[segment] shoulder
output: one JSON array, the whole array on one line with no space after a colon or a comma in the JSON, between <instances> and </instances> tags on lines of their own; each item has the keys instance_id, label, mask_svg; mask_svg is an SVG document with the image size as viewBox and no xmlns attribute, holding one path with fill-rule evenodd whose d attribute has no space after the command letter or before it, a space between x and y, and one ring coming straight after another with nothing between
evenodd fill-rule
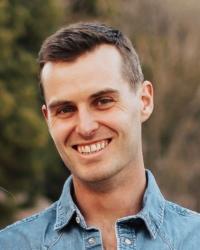
<instances>
[{"instance_id":1,"label":"shoulder","mask_svg":"<svg viewBox=\"0 0 200 250\"><path fill-rule=\"evenodd\" d=\"M53 228L56 218L56 204L58 203L53 203L50 207L43 211L34 215L21 220L16 222L13 224L8 226L0 231L0 250L7 249L18 250L27 249L25 250L32 249L40 249L35 246L40 246L46 231L50 228Z\"/></svg>"},{"instance_id":2,"label":"shoulder","mask_svg":"<svg viewBox=\"0 0 200 250\"><path fill-rule=\"evenodd\" d=\"M166 201L165 214L168 221L171 221L179 223L189 223L188 227L190 224L192 227L200 223L200 214L196 212L189 209L183 207L175 203L168 201Z\"/></svg>"},{"instance_id":3,"label":"shoulder","mask_svg":"<svg viewBox=\"0 0 200 250\"><path fill-rule=\"evenodd\" d=\"M173 241L177 243L174 245L178 245L178 249L196 249L197 245L199 246L200 244L200 214L196 212L190 210L172 202L166 201L165 211L163 225L164 231L167 237L173 239Z\"/></svg>"}]
</instances>

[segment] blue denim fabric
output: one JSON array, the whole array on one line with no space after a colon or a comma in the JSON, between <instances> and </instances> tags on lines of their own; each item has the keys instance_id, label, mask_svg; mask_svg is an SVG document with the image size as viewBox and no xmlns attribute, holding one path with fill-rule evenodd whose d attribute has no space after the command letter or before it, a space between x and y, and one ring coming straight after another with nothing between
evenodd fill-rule
<instances>
[{"instance_id":1,"label":"blue denim fabric","mask_svg":"<svg viewBox=\"0 0 200 250\"><path fill-rule=\"evenodd\" d=\"M164 199L159 189L151 172L147 170L147 178L148 182L145 194L143 200L143 208L138 214L119 219L116 224L117 250L123 250L137 249L144 250L196 250L200 249L200 215L187 209L181 207ZM70 193L70 188L72 184L71 176L65 183L62 194L59 200L46 210L40 213L18 222L0 231L0 250L55 250L103 250L101 235L100 231L95 228L87 227L86 223L81 213L74 203Z\"/></svg>"}]
</instances>

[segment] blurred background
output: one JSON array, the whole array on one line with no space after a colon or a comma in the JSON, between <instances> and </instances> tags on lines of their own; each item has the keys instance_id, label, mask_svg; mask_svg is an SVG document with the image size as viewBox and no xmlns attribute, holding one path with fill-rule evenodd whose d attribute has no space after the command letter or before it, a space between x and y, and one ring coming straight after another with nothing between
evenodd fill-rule
<instances>
[{"instance_id":1,"label":"blurred background","mask_svg":"<svg viewBox=\"0 0 200 250\"><path fill-rule=\"evenodd\" d=\"M146 167L152 170L165 196L169 199L200 212L200 60L200 34L199 30L200 18L200 1L194 0L89 0L0 0L0 228L16 220L31 214L47 206L58 198L65 180L69 173L61 161L48 134L47 128L40 112L40 101L38 85L38 75L37 54L43 39L65 24L78 21L100 21L114 26L120 29L130 37L140 57L145 78L153 82L155 89L155 110L150 120L143 126L145 163Z\"/></svg>"}]
</instances>

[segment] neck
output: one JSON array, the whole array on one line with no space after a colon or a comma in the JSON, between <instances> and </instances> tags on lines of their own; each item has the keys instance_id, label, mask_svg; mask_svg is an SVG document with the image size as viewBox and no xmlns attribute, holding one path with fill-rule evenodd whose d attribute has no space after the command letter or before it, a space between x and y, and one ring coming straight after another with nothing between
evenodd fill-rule
<instances>
[{"instance_id":1,"label":"neck","mask_svg":"<svg viewBox=\"0 0 200 250\"><path fill-rule=\"evenodd\" d=\"M117 178L115 175L115 180L105 180L98 183L84 183L79 181L73 177L75 196L77 204L81 211L88 225L93 226L98 226L102 223L107 224L114 225L117 219L127 216L137 214L141 210L142 206L143 195L145 190L146 185L146 181L145 172L144 168L136 168L129 171L127 178Z\"/></svg>"}]
</instances>

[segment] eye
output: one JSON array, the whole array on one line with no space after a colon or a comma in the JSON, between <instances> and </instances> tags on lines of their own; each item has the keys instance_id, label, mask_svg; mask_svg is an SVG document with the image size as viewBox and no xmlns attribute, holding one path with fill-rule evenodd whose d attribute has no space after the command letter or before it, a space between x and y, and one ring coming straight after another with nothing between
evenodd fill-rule
<instances>
[{"instance_id":1,"label":"eye","mask_svg":"<svg viewBox=\"0 0 200 250\"><path fill-rule=\"evenodd\" d=\"M98 97L98 98L94 100L94 104L97 108L102 110L107 109L113 106L114 104L114 99L111 97Z\"/></svg>"},{"instance_id":2,"label":"eye","mask_svg":"<svg viewBox=\"0 0 200 250\"><path fill-rule=\"evenodd\" d=\"M56 111L56 115L60 116L61 117L69 117L76 111L76 107L72 105L65 105L58 107Z\"/></svg>"}]
</instances>

